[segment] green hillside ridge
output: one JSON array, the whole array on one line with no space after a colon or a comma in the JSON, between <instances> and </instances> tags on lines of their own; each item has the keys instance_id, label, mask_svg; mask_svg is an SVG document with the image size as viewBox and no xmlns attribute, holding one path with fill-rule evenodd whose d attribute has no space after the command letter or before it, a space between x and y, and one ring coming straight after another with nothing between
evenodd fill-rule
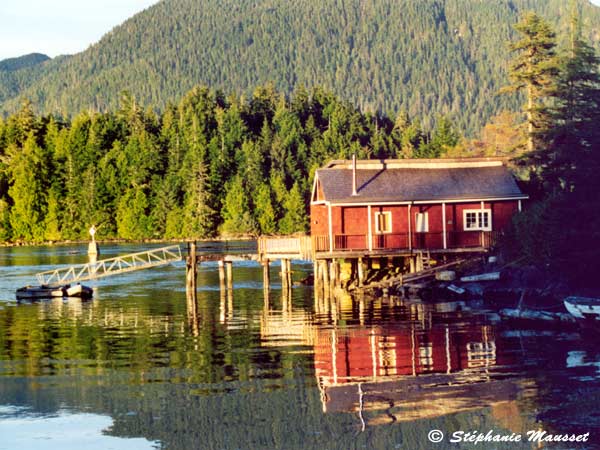
<instances>
[{"instance_id":1,"label":"green hillside ridge","mask_svg":"<svg viewBox=\"0 0 600 450\"><path fill-rule=\"evenodd\" d=\"M10 58L0 61L0 72L11 72L26 68L37 66L38 64L42 63L51 59L51 58L46 55L39 53L31 53L33 54L24 55L20 57L14 58Z\"/></svg>"},{"instance_id":2,"label":"green hillside ridge","mask_svg":"<svg viewBox=\"0 0 600 450\"><path fill-rule=\"evenodd\" d=\"M117 109L120 93L127 90L144 105L163 110L168 102L179 98L197 84L249 96L254 87L272 81L277 89L289 95L299 86L324 86L340 97L357 105L363 111L379 111L393 116L404 110L412 117L421 117L425 128L431 128L439 115L450 115L460 129L470 134L478 130L502 109L519 110L519 99L495 95L505 82L508 56L506 44L515 34L511 27L526 10L533 9L554 24L559 34L568 28L570 5L563 0L521 0L485 2L478 0L355 0L347 1L221 0L163 0L115 28L87 50L71 57L56 59L23 71L16 77L0 77L0 108L4 113L17 111L22 97L30 99L38 112L71 116L82 110L110 111ZM583 0L578 1L587 30L600 30L600 9ZM600 34L588 36L597 44Z\"/></svg>"}]
</instances>

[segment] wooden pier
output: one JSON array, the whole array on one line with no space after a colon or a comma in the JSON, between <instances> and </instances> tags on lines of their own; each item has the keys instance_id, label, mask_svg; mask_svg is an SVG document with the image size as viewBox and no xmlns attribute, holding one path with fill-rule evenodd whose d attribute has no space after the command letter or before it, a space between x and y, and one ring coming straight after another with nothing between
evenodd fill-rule
<instances>
[{"instance_id":1,"label":"wooden pier","mask_svg":"<svg viewBox=\"0 0 600 450\"><path fill-rule=\"evenodd\" d=\"M60 285L101 278L134 271L147 269L165 265L182 260L181 250L178 244L173 246L165 247L116 257L97 261L92 261L86 264L73 265L39 273L35 276L41 285Z\"/></svg>"}]
</instances>

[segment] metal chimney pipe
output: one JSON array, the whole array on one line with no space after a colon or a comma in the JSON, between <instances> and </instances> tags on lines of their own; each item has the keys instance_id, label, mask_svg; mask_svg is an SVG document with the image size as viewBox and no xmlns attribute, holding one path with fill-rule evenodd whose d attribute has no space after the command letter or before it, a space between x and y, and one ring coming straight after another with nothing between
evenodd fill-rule
<instances>
[{"instance_id":1,"label":"metal chimney pipe","mask_svg":"<svg viewBox=\"0 0 600 450\"><path fill-rule=\"evenodd\" d=\"M357 184L356 171L357 167L356 158L356 154L353 154L352 159L352 195L355 196L357 195Z\"/></svg>"}]
</instances>

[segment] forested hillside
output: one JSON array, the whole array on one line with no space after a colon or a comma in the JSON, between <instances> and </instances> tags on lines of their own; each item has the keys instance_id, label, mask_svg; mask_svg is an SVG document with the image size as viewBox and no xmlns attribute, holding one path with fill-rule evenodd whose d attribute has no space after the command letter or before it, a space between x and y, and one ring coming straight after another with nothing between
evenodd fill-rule
<instances>
[{"instance_id":1,"label":"forested hillside","mask_svg":"<svg viewBox=\"0 0 600 450\"><path fill-rule=\"evenodd\" d=\"M349 158L354 152L360 157L436 157L459 141L458 133L450 121L442 117L433 133L424 132L417 121L400 115L395 122L384 116L365 114L321 88L300 89L288 100L271 86L259 86L248 101L199 86L188 92L178 104L168 106L161 115L142 109L133 97L124 94L116 111L108 113L82 112L69 121L34 114L29 103L24 103L18 112L0 121L0 241L29 242L84 238L91 223L97 225L99 238L202 238L222 234L290 233L308 230L307 206L313 171L331 158Z\"/></svg>"},{"instance_id":2,"label":"forested hillside","mask_svg":"<svg viewBox=\"0 0 600 450\"><path fill-rule=\"evenodd\" d=\"M298 86L323 86L364 111L379 111L394 115L401 111L420 117L425 128L432 126L439 115L450 115L461 130L470 133L478 130L501 109L519 110L519 100L513 97L497 97L497 91L505 82L508 57L506 42L514 36L512 27L524 10L533 9L548 19L561 32L568 28L569 2L562 0L347 0L164 0L112 30L101 41L84 52L20 70L5 78L0 72L0 101L3 112L16 112L22 98L29 98L39 113L53 112L66 117L88 109L104 112L117 109L121 92L129 91L143 104L160 110L199 83L232 93L250 95L254 87L272 81L277 89L289 95ZM587 30L597 30L589 37L597 44L600 25L600 10L584 0L579 0Z\"/></svg>"}]
</instances>

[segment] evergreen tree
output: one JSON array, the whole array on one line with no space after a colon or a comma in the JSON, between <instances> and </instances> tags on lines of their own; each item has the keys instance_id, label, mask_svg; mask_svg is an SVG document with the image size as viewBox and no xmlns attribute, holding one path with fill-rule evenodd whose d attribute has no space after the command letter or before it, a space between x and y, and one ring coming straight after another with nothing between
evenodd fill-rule
<instances>
[{"instance_id":1,"label":"evergreen tree","mask_svg":"<svg viewBox=\"0 0 600 450\"><path fill-rule=\"evenodd\" d=\"M552 188L570 192L576 190L580 192L585 190L589 193L596 192L600 185L595 182L600 164L600 133L598 125L600 118L600 77L599 70L600 60L591 46L582 40L577 18L573 17L570 46L566 55L560 57L560 72L553 95L555 102L553 113L555 125L549 134L552 140L543 163L544 179Z\"/></svg>"},{"instance_id":2,"label":"evergreen tree","mask_svg":"<svg viewBox=\"0 0 600 450\"><path fill-rule=\"evenodd\" d=\"M307 215L305 209L305 203L300 192L300 189L297 183L291 189L284 202L284 215L279 224L279 231L283 234L290 234L298 232L303 232L307 231L308 227Z\"/></svg>"},{"instance_id":3,"label":"evergreen tree","mask_svg":"<svg viewBox=\"0 0 600 450\"><path fill-rule=\"evenodd\" d=\"M47 208L47 199L46 195L48 175L47 157L42 148L38 146L34 135L31 131L21 150L12 145L12 157L10 162L11 178L12 184L9 189L9 194L15 204L11 209L10 221L13 239L38 242L43 241L45 228L44 224Z\"/></svg>"},{"instance_id":4,"label":"evergreen tree","mask_svg":"<svg viewBox=\"0 0 600 450\"><path fill-rule=\"evenodd\" d=\"M555 48L556 44L555 34L550 25L535 13L529 11L514 28L520 33L521 39L511 44L510 48L516 55L511 65L509 75L513 84L503 91L510 92L525 90L527 102L525 108L527 119L528 135L527 148L531 158L535 157L534 152L543 151L545 146L543 140L539 138L546 134L551 125L548 114L547 102L558 72Z\"/></svg>"},{"instance_id":5,"label":"evergreen tree","mask_svg":"<svg viewBox=\"0 0 600 450\"><path fill-rule=\"evenodd\" d=\"M0 242L5 242L10 240L12 236L12 229L10 221L10 207L7 201L1 198L0 199Z\"/></svg>"},{"instance_id":6,"label":"evergreen tree","mask_svg":"<svg viewBox=\"0 0 600 450\"><path fill-rule=\"evenodd\" d=\"M249 208L250 202L245 189L241 176L236 176L227 184L226 193L221 213L223 221L222 228L223 233L230 235L243 235L255 233L257 228Z\"/></svg>"},{"instance_id":7,"label":"evergreen tree","mask_svg":"<svg viewBox=\"0 0 600 450\"><path fill-rule=\"evenodd\" d=\"M265 235L274 234L277 228L276 214L272 202L270 185L263 183L258 187L256 195L255 206L255 217L260 229L261 234Z\"/></svg>"},{"instance_id":8,"label":"evergreen tree","mask_svg":"<svg viewBox=\"0 0 600 450\"><path fill-rule=\"evenodd\" d=\"M147 216L148 200L143 190L139 187L134 187L126 191L120 199L117 208L117 228L119 237L126 239L137 240L143 239L149 236L151 229L149 225L149 221Z\"/></svg>"}]
</instances>

